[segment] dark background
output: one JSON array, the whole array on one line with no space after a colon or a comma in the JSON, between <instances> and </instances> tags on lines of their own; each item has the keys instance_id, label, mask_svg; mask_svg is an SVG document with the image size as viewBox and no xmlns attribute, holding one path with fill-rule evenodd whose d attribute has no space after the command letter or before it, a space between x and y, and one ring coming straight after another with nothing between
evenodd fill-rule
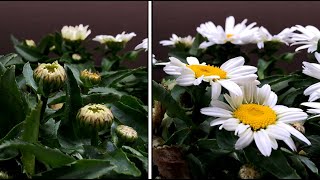
<instances>
[{"instance_id":1,"label":"dark background","mask_svg":"<svg viewBox=\"0 0 320 180\"><path fill-rule=\"evenodd\" d=\"M157 60L168 61L168 48L159 44L159 41L164 40L168 40L171 36L174 33L181 37L184 37L188 35L195 36L196 34L196 28L200 26L200 24L210 21L217 25L221 25L224 29L225 25L225 18L231 15L235 17L236 23L240 23L244 19L248 19L247 25L253 22L257 22L257 26L264 26L272 34L277 34L286 27L290 27L299 24L303 26L310 25L320 28L319 10L320 2L312 1L210 1L185 2L179 1L170 1L164 2L157 1L153 3L153 52ZM301 69L302 61L307 60L306 53L306 49L304 49L296 56L294 62L289 65L284 63L279 66L284 67L290 71ZM162 69L153 69L153 79L160 80L165 74ZM292 52L299 46L292 46L283 49ZM256 65L257 59L252 59L250 63L252 65Z\"/></svg>"},{"instance_id":2,"label":"dark background","mask_svg":"<svg viewBox=\"0 0 320 180\"><path fill-rule=\"evenodd\" d=\"M86 38L89 40L88 47L92 49L101 43L94 41L90 41L97 35L103 34L115 36L125 30L127 33L134 32L137 34L127 45L126 50L131 50L145 38L148 36L148 5L147 1L0 1L0 20L1 24L0 31L0 54L6 54L14 51L10 38L10 34L12 34L20 40L27 39L32 39L37 43L45 34L57 31L61 32L61 28L65 25L74 26L81 24L88 25L91 30L91 34ZM141 52L138 59L134 62L125 62L126 66L130 67L147 66L147 52ZM101 60L99 55L95 55L96 59L96 64L99 64ZM97 53L94 51L89 51L92 53Z\"/></svg>"}]
</instances>

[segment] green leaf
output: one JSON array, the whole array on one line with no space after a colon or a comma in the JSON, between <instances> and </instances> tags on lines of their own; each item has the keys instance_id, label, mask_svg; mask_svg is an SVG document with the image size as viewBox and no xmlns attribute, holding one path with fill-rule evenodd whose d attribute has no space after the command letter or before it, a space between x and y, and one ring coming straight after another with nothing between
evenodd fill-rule
<instances>
[{"instance_id":1,"label":"green leaf","mask_svg":"<svg viewBox=\"0 0 320 180\"><path fill-rule=\"evenodd\" d=\"M111 165L110 162L102 160L94 159L81 159L83 160L78 160L70 164L41 173L40 173L33 177L34 178L40 178L61 179L96 179L104 175L110 175L111 173L115 168L115 166Z\"/></svg>"},{"instance_id":2,"label":"green leaf","mask_svg":"<svg viewBox=\"0 0 320 180\"><path fill-rule=\"evenodd\" d=\"M125 70L111 71L103 72L101 73L102 79L102 81L100 85L106 87L112 87L114 86L120 81L126 77L131 75L136 72L138 72L145 69L144 67L138 67L140 68Z\"/></svg>"},{"instance_id":3,"label":"green leaf","mask_svg":"<svg viewBox=\"0 0 320 180\"><path fill-rule=\"evenodd\" d=\"M102 60L101 64L103 72L104 71L109 71L113 68L112 67L118 63L119 63L120 59L116 58L110 58L112 59L104 57Z\"/></svg>"},{"instance_id":4,"label":"green leaf","mask_svg":"<svg viewBox=\"0 0 320 180\"><path fill-rule=\"evenodd\" d=\"M163 106L167 109L167 115L174 118L175 117L179 118L180 119L185 120L186 124L190 126L190 125L194 124L193 123L190 117L187 116L185 112L181 107L177 101L175 101L168 91L163 87L156 82L154 80L152 83L153 95L153 99L161 102Z\"/></svg>"},{"instance_id":5,"label":"green leaf","mask_svg":"<svg viewBox=\"0 0 320 180\"><path fill-rule=\"evenodd\" d=\"M10 66L1 77L0 80L0 97L1 101L0 106L0 138L4 137L15 125L19 123L25 119L25 112L27 112L28 107L24 107L23 98L18 88L17 81L16 83L15 76L15 70L14 66Z\"/></svg>"},{"instance_id":6,"label":"green leaf","mask_svg":"<svg viewBox=\"0 0 320 180\"><path fill-rule=\"evenodd\" d=\"M269 74L266 74L266 71L273 62L274 64L274 61L266 61L262 59L259 59L258 62L257 66L258 70L257 74L258 74L259 79L263 79Z\"/></svg>"},{"instance_id":7,"label":"green leaf","mask_svg":"<svg viewBox=\"0 0 320 180\"><path fill-rule=\"evenodd\" d=\"M197 157L190 153L190 154L187 155L188 163L189 163L189 167L193 167L191 168L190 168L192 175L194 179L204 179L206 178L205 173L205 169L206 169L202 163Z\"/></svg>"},{"instance_id":8,"label":"green leaf","mask_svg":"<svg viewBox=\"0 0 320 180\"><path fill-rule=\"evenodd\" d=\"M165 145L169 145L174 144L180 145L184 143L184 142L189 136L191 131L190 128L186 128L179 130L172 134L172 135L165 143Z\"/></svg>"},{"instance_id":9,"label":"green leaf","mask_svg":"<svg viewBox=\"0 0 320 180\"><path fill-rule=\"evenodd\" d=\"M0 57L0 62L5 66L7 66L19 64L24 64L24 63L21 57L14 53L10 53L4 56Z\"/></svg>"},{"instance_id":10,"label":"green leaf","mask_svg":"<svg viewBox=\"0 0 320 180\"><path fill-rule=\"evenodd\" d=\"M22 44L20 41L11 34L10 36L11 42L12 40L13 45L17 45Z\"/></svg>"},{"instance_id":11,"label":"green leaf","mask_svg":"<svg viewBox=\"0 0 320 180\"><path fill-rule=\"evenodd\" d=\"M22 140L26 142L34 143L38 141L39 128L40 122L40 117L41 113L42 103L40 100L37 105L26 118L24 122L24 125L21 137ZM35 156L29 152L28 152L23 149L21 149L21 153L22 155L21 159L23 164L24 169L28 175L33 175L35 171Z\"/></svg>"},{"instance_id":12,"label":"green leaf","mask_svg":"<svg viewBox=\"0 0 320 180\"><path fill-rule=\"evenodd\" d=\"M199 46L204 40L204 39L198 32L195 37L195 39L190 50L189 49L189 54L193 56L199 56L200 51L199 50Z\"/></svg>"},{"instance_id":13,"label":"green leaf","mask_svg":"<svg viewBox=\"0 0 320 180\"><path fill-rule=\"evenodd\" d=\"M66 101L64 105L65 108L65 112L62 121L61 120L61 125L58 131L58 133L62 139L59 139L59 141L65 139L68 141L75 141L75 140L79 134L80 136L79 128L76 122L76 116L78 111L82 106L82 101L80 92L80 88L74 76L72 71L67 64L65 66L67 77L67 81L65 86L66 92Z\"/></svg>"},{"instance_id":14,"label":"green leaf","mask_svg":"<svg viewBox=\"0 0 320 180\"><path fill-rule=\"evenodd\" d=\"M126 150L130 151L132 153L131 155L135 157L141 161L143 165L144 170L147 172L148 172L148 157L143 156L143 154L142 154L138 151L131 147L127 146L122 146L123 149Z\"/></svg>"},{"instance_id":15,"label":"green leaf","mask_svg":"<svg viewBox=\"0 0 320 180\"><path fill-rule=\"evenodd\" d=\"M44 146L40 144L36 144L25 142L18 140L14 140L16 141L7 141L1 144L0 146L0 150L11 149L27 152L34 155L36 159L45 164L48 165L53 168L61 166L72 162L76 160L72 157L61 152L60 150L56 149L52 149L48 147Z\"/></svg>"},{"instance_id":16,"label":"green leaf","mask_svg":"<svg viewBox=\"0 0 320 180\"><path fill-rule=\"evenodd\" d=\"M26 60L32 62L37 62L43 58L44 56L40 53L34 49L32 49L22 45L15 45L14 47L17 53Z\"/></svg>"},{"instance_id":17,"label":"green leaf","mask_svg":"<svg viewBox=\"0 0 320 180\"><path fill-rule=\"evenodd\" d=\"M318 169L314 163L308 158L303 156L298 156L298 157L301 161L303 163L314 173L318 174Z\"/></svg>"},{"instance_id":18,"label":"green leaf","mask_svg":"<svg viewBox=\"0 0 320 180\"><path fill-rule=\"evenodd\" d=\"M216 139L199 139L197 142L198 147L201 149L219 149L219 147Z\"/></svg>"},{"instance_id":19,"label":"green leaf","mask_svg":"<svg viewBox=\"0 0 320 180\"><path fill-rule=\"evenodd\" d=\"M34 91L35 92L39 91L38 90L38 87L33 77L33 71L31 67L29 62L27 62L23 67L23 75L26 81L26 84L31 87Z\"/></svg>"},{"instance_id":20,"label":"green leaf","mask_svg":"<svg viewBox=\"0 0 320 180\"><path fill-rule=\"evenodd\" d=\"M123 124L131 127L137 131L139 137L145 142L147 142L148 138L148 122L147 113L143 113L138 109L135 107L130 106L126 104L126 99L121 98L120 101L116 102L111 105L111 110L115 118L116 118Z\"/></svg>"},{"instance_id":21,"label":"green leaf","mask_svg":"<svg viewBox=\"0 0 320 180\"><path fill-rule=\"evenodd\" d=\"M268 157L263 156L256 148L250 147L251 148L246 148L245 152L246 158L257 166L264 169L273 175L280 179L300 179L300 176L296 173L295 169L292 168L285 157L281 151L282 150L273 150L270 156Z\"/></svg>"},{"instance_id":22,"label":"green leaf","mask_svg":"<svg viewBox=\"0 0 320 180\"><path fill-rule=\"evenodd\" d=\"M234 147L237 140L237 137L233 134L235 133L224 130L217 130L216 135L217 142L219 147L222 149L229 150L233 151L235 147Z\"/></svg>"}]
</instances>

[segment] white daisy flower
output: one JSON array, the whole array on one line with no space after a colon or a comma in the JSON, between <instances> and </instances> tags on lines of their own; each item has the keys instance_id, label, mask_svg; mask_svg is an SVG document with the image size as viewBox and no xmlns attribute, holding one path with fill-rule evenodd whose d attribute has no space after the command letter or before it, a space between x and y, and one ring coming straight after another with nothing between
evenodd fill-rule
<instances>
[{"instance_id":1,"label":"white daisy flower","mask_svg":"<svg viewBox=\"0 0 320 180\"><path fill-rule=\"evenodd\" d=\"M247 19L243 20L240 24L235 24L235 18L232 16L226 17L225 28L224 30L220 25L216 26L213 22L210 21L200 25L200 27L197 27L197 32L208 39L208 42L204 42L200 44L199 48L205 48L211 46L215 44L224 44L228 42L241 45L242 44L247 44L252 42L256 39L255 38L254 34L257 33L258 27L254 27L256 24L256 22L252 23L247 26L246 25Z\"/></svg>"},{"instance_id":2,"label":"white daisy flower","mask_svg":"<svg viewBox=\"0 0 320 180\"><path fill-rule=\"evenodd\" d=\"M270 156L272 149L276 150L278 148L278 144L276 140L282 140L294 151L296 151L296 147L291 136L292 135L309 145L311 145L310 141L301 133L292 126L291 123L302 122L309 116L299 108L291 108L281 105L276 105L278 97L271 89L269 85L266 84L260 88L252 83L247 83L246 85L241 87L243 94L242 96L236 96L232 93L223 95L228 104L218 100L214 100L210 103L212 107L206 107L201 109L201 113L209 116L218 117L209 124L212 126L220 125L219 130L223 128L228 131L235 131L235 135L239 136L239 138L235 144L235 149L239 150L244 148L251 144L253 140L260 151L264 156Z\"/></svg>"},{"instance_id":3,"label":"white daisy flower","mask_svg":"<svg viewBox=\"0 0 320 180\"><path fill-rule=\"evenodd\" d=\"M303 61L303 69L302 73L320 80L320 64L315 63L311 63ZM312 85L305 89L304 94L305 96L309 96L308 102L309 101L314 101L320 98L320 82L319 82ZM317 52L314 53L314 54L318 62L320 63L320 54Z\"/></svg>"},{"instance_id":4,"label":"white daisy flower","mask_svg":"<svg viewBox=\"0 0 320 180\"><path fill-rule=\"evenodd\" d=\"M169 57L170 62L160 64L166 65L163 69L167 74L171 75L175 75L179 76L176 80L178 85L183 86L199 85L202 81L209 82L212 86L214 96L212 97L218 98L220 94L221 90L221 86L232 92L237 95L243 95L239 85L252 81L256 81L257 77L255 73L258 68L244 64L245 61L243 57L236 57L229 60L224 63L219 67L211 66L204 63L200 64L198 59L194 57L189 57L185 60L187 60L188 64L183 63L178 59L173 57Z\"/></svg>"},{"instance_id":5,"label":"white daisy flower","mask_svg":"<svg viewBox=\"0 0 320 180\"><path fill-rule=\"evenodd\" d=\"M195 39L195 38L189 35L186 37L179 37L175 34L172 34L172 37L168 40L164 40L160 41L160 45L161 44L164 46L176 46L177 44L181 44L187 47L191 47Z\"/></svg>"},{"instance_id":6,"label":"white daisy flower","mask_svg":"<svg viewBox=\"0 0 320 180\"><path fill-rule=\"evenodd\" d=\"M138 44L134 49L135 50L144 49L146 52L148 49L148 38L144 38L146 39L143 39L142 43Z\"/></svg>"},{"instance_id":7,"label":"white daisy flower","mask_svg":"<svg viewBox=\"0 0 320 180\"><path fill-rule=\"evenodd\" d=\"M135 36L137 35L133 32L129 33L125 33L125 31L120 34L117 34L115 37L111 35L98 35L92 40L97 41L101 43L101 44L105 44L111 42L121 42L126 43L131 40L134 36Z\"/></svg>"},{"instance_id":8,"label":"white daisy flower","mask_svg":"<svg viewBox=\"0 0 320 180\"><path fill-rule=\"evenodd\" d=\"M276 41L281 42L287 45L289 45L289 43L292 43L291 37L296 28L294 27L290 28L286 28L279 33L280 34L275 35L271 35L267 29L262 26L261 26L258 31L257 36L257 40L256 38L257 44L257 45L259 49L264 48L264 42L271 41Z\"/></svg>"},{"instance_id":9,"label":"white daisy flower","mask_svg":"<svg viewBox=\"0 0 320 180\"><path fill-rule=\"evenodd\" d=\"M320 36L320 32L316 27L309 25L305 27L304 27L300 25L296 25L296 30L302 33L293 33L291 39L294 42L290 45L296 45L300 44L303 45L299 47L294 51L298 51L302 49L307 49L308 53L312 53L317 50L318 40L319 42Z\"/></svg>"},{"instance_id":10,"label":"white daisy flower","mask_svg":"<svg viewBox=\"0 0 320 180\"><path fill-rule=\"evenodd\" d=\"M86 38L91 32L91 30L88 30L89 25L85 26L84 27L81 23L79 26L63 26L63 28L61 30L62 37L67 40L74 41L82 40L86 39Z\"/></svg>"}]
</instances>

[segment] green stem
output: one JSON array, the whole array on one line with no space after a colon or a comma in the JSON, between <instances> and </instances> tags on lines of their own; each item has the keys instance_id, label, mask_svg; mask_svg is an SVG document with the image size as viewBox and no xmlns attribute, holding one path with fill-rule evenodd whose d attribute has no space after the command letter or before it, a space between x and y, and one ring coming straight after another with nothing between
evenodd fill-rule
<instances>
[{"instance_id":1,"label":"green stem","mask_svg":"<svg viewBox=\"0 0 320 180\"><path fill-rule=\"evenodd\" d=\"M41 108L40 121L43 122L43 119L46 107L47 107L47 104L48 98L44 96L41 96L42 106Z\"/></svg>"},{"instance_id":2,"label":"green stem","mask_svg":"<svg viewBox=\"0 0 320 180\"><path fill-rule=\"evenodd\" d=\"M94 146L98 146L99 142L99 138L98 131L97 130L93 130L91 133L91 145Z\"/></svg>"}]
</instances>

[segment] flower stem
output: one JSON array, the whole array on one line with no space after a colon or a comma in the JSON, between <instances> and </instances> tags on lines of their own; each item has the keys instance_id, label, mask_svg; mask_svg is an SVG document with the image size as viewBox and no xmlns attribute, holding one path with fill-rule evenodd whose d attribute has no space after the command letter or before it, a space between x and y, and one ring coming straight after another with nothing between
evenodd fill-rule
<instances>
[{"instance_id":1,"label":"flower stem","mask_svg":"<svg viewBox=\"0 0 320 180\"><path fill-rule=\"evenodd\" d=\"M43 122L43 119L46 107L47 107L47 104L48 98L44 96L41 96L42 106L41 108L40 121Z\"/></svg>"}]
</instances>

